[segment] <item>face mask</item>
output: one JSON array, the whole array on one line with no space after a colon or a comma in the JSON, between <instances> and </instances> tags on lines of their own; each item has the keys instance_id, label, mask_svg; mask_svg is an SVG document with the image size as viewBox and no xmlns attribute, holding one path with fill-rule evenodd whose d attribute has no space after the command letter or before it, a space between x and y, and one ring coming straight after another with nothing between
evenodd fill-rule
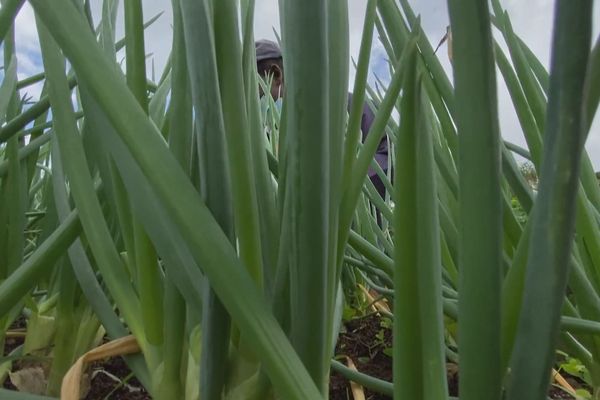
<instances>
[{"instance_id":1,"label":"face mask","mask_svg":"<svg viewBox=\"0 0 600 400\"><path fill-rule=\"evenodd\" d=\"M279 113L281 113L282 107L283 102L282 97L279 97L275 102L275 106L277 109Z\"/></svg>"},{"instance_id":2,"label":"face mask","mask_svg":"<svg viewBox=\"0 0 600 400\"><path fill-rule=\"evenodd\" d=\"M260 98L260 105L263 116L269 111L270 105L270 99L266 96L264 96ZM279 97L274 103L275 107L278 111L278 113L281 113L283 102L283 101L282 97Z\"/></svg>"}]
</instances>

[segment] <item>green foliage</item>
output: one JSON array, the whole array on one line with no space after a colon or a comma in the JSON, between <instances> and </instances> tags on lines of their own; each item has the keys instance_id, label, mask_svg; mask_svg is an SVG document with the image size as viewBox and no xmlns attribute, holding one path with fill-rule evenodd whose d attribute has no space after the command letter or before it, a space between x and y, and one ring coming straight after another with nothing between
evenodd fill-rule
<instances>
[{"instance_id":1,"label":"green foliage","mask_svg":"<svg viewBox=\"0 0 600 400\"><path fill-rule=\"evenodd\" d=\"M579 360L575 358L564 355L566 356L564 361L558 363L559 369L564 371L570 375L578 378L585 382L587 385L592 386L593 382L592 382L590 373L583 363Z\"/></svg>"},{"instance_id":2,"label":"green foliage","mask_svg":"<svg viewBox=\"0 0 600 400\"><path fill-rule=\"evenodd\" d=\"M462 399L507 398L544 399L556 348L569 355L559 368L586 381L597 397L600 389L600 277L600 187L583 146L597 106L598 42L591 51L591 0L576 3L558 0L550 74L515 32L499 1L488 3L450 0L454 83L444 70L408 1L368 1L353 93L355 101L347 113L349 45L348 2L280 1L286 94L281 116L269 95L259 100L258 85L269 86L256 75L253 32L254 0L173 0L173 50L158 82L145 71L144 28L142 1L125 1L125 38L116 41L119 1L103 0L101 22L95 21L86 1L32 0L45 72L19 81L13 24L22 0L4 0L0 9L0 35L5 56L0 103L0 344L9 325L20 312L30 315L32 327L43 316L52 318L43 338L28 331L28 348L39 342L54 349L47 394L57 396L63 372L105 331L111 339L133 333L142 353L126 359L135 374L156 399L316 399L326 397L330 366L379 391L400 398L447 400L445 359L460 363ZM393 304L390 315L383 311L373 344L394 360L394 384L346 370L331 359L342 323L367 314L372 302L358 285ZM498 70L506 83L527 143L527 150L500 140L495 75ZM391 79L371 87L367 78L374 36L386 49ZM373 108L375 119L362 145L360 123L364 102ZM22 101L22 91L35 82L43 82L42 98L33 105ZM389 169L384 172L372 159L383 138L389 145ZM387 191L381 196L366 175L373 166ZM116 54L124 47L127 61L124 70ZM501 35L508 46L508 54L494 40ZM519 166L513 152L532 161ZM391 328L395 336L392 348L385 338Z\"/></svg>"}]
</instances>

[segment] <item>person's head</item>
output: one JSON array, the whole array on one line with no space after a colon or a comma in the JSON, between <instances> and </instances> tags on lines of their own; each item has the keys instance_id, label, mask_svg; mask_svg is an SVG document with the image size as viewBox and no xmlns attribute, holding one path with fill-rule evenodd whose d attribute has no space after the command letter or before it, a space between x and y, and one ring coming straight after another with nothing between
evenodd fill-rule
<instances>
[{"instance_id":1,"label":"person's head","mask_svg":"<svg viewBox=\"0 0 600 400\"><path fill-rule=\"evenodd\" d=\"M266 39L262 39L255 42L257 66L257 70L260 76L267 82L271 79L271 94L274 100L278 100L284 94L284 84L283 63L281 50L275 42ZM263 94L262 89L260 89L261 98Z\"/></svg>"}]
</instances>

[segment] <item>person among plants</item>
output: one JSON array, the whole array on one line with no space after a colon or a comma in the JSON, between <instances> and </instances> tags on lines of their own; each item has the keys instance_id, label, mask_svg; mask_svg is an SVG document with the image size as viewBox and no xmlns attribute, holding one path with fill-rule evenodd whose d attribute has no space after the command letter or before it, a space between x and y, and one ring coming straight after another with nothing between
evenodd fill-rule
<instances>
[{"instance_id":1,"label":"person among plants","mask_svg":"<svg viewBox=\"0 0 600 400\"><path fill-rule=\"evenodd\" d=\"M281 107L282 101L284 94L284 73L282 53L278 44L270 40L262 39L255 42L257 66L257 72L266 81L270 80L270 89L271 95L277 107ZM379 166L387 173L388 167L388 148L387 137L384 137L379 144L378 148L374 157ZM373 112L365 102L363 108L363 112L361 122L361 130L363 143L368 134L375 117ZM382 181L374 169L370 167L368 173L369 177L380 195L384 198L386 190ZM352 100L352 93L348 93L348 111L350 111ZM264 94L260 88L260 92L261 98Z\"/></svg>"}]
</instances>

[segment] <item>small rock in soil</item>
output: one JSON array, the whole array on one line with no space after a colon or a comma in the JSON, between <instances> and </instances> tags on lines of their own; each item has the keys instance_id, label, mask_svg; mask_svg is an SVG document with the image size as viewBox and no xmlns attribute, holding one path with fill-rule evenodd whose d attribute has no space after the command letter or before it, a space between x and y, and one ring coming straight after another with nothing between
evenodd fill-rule
<instances>
[{"instance_id":1,"label":"small rock in soil","mask_svg":"<svg viewBox=\"0 0 600 400\"><path fill-rule=\"evenodd\" d=\"M90 384L90 390L84 400L103 400L109 393L113 392L109 397L110 400L151 400L150 396L138 380L134 377L128 380L125 385L120 384L119 380L122 380L129 376L131 372L124 361L121 357L118 357L107 360L102 363L94 363L89 371L93 377ZM113 391L117 386L121 386L119 388Z\"/></svg>"}]
</instances>

